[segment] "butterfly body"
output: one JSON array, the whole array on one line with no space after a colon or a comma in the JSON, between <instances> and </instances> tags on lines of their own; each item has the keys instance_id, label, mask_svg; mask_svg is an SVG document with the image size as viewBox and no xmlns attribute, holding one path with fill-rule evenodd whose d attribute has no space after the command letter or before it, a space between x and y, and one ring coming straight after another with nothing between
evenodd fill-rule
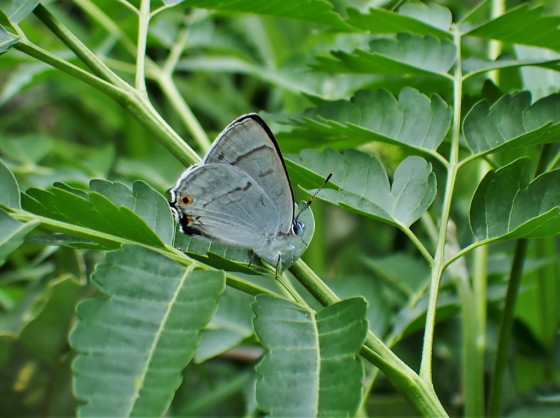
<instances>
[{"instance_id":1,"label":"butterfly body","mask_svg":"<svg viewBox=\"0 0 560 418\"><path fill-rule=\"evenodd\" d=\"M229 125L218 137L201 163L190 167L184 172L171 192L172 196L171 207L184 233L204 236L228 245L250 249L258 256L271 265L287 267L300 256L311 239L313 228L307 228L304 222L294 217L297 207L294 203L292 190L283 160L274 136L261 118L256 113L240 117ZM304 219L312 215L307 210Z\"/></svg>"}]
</instances>

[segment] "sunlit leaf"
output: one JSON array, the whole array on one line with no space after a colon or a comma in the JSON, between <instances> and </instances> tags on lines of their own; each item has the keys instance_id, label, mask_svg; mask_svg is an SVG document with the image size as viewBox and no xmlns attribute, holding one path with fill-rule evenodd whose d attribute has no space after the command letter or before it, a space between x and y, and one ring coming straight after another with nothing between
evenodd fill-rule
<instances>
[{"instance_id":1,"label":"sunlit leaf","mask_svg":"<svg viewBox=\"0 0 560 418\"><path fill-rule=\"evenodd\" d=\"M367 330L366 311L367 304L363 298L347 299L332 305L317 313L290 302L266 295L258 297L253 306L255 317L253 321L255 332L268 352L256 368L259 375L256 385L256 397L259 408L273 416L354 416L361 401L361 381L364 371L357 355L365 339Z\"/></svg>"},{"instance_id":2,"label":"sunlit leaf","mask_svg":"<svg viewBox=\"0 0 560 418\"><path fill-rule=\"evenodd\" d=\"M430 34L442 38L451 38L451 34L448 30L451 24L451 14L449 10L434 3L427 5L416 3L414 4L407 4L399 9L398 13L381 8L375 9L371 9L366 13L362 13L354 9L349 9L348 12L349 17L348 22L354 26L372 33L387 33L410 32L420 34Z\"/></svg>"},{"instance_id":3,"label":"sunlit leaf","mask_svg":"<svg viewBox=\"0 0 560 418\"><path fill-rule=\"evenodd\" d=\"M524 4L498 17L475 28L467 32L466 35L474 36L501 41L548 48L556 51L560 51L560 16L547 16L543 15L544 6L538 6L533 8L528 4Z\"/></svg>"},{"instance_id":4,"label":"sunlit leaf","mask_svg":"<svg viewBox=\"0 0 560 418\"><path fill-rule=\"evenodd\" d=\"M471 109L465 118L463 127L466 140L473 153L478 155L514 147L539 144L548 142L557 141L560 137L560 95L556 94L544 98L531 105L531 95L527 91L510 96L506 95L500 98L495 104L491 105L487 101L480 102Z\"/></svg>"},{"instance_id":5,"label":"sunlit leaf","mask_svg":"<svg viewBox=\"0 0 560 418\"><path fill-rule=\"evenodd\" d=\"M324 0L303 0L296 3L286 2L282 0L272 0L265 2L256 2L249 0L188 0L188 7L204 8L208 9L235 12L241 12L290 18L332 26L340 30L349 30L350 28L342 19L339 15L334 12L332 4Z\"/></svg>"},{"instance_id":6,"label":"sunlit leaf","mask_svg":"<svg viewBox=\"0 0 560 418\"><path fill-rule=\"evenodd\" d=\"M316 139L327 145L343 140L347 146L355 146L372 141L377 141L402 146L415 153L433 153L445 138L451 124L451 109L437 94L430 98L411 88L404 88L397 99L386 91L360 91L351 100L325 101L315 108L305 111L302 119L293 122L298 126L294 134Z\"/></svg>"},{"instance_id":7,"label":"sunlit leaf","mask_svg":"<svg viewBox=\"0 0 560 418\"><path fill-rule=\"evenodd\" d=\"M489 172L478 186L472 201L470 211L470 217L471 227L478 240L493 239L510 239L551 236L560 234L560 170L556 170L545 173L531 181L531 161L527 158L521 158L506 166Z\"/></svg>"},{"instance_id":8,"label":"sunlit leaf","mask_svg":"<svg viewBox=\"0 0 560 418\"><path fill-rule=\"evenodd\" d=\"M342 51L332 51L331 54L336 58L318 57L318 63L312 66L316 71L341 72L395 74L438 74L447 73L455 61L455 45L447 39L441 40L431 35L424 36L414 35L407 33L398 33L396 39L384 38L376 39L370 43L370 51L358 49L350 53Z\"/></svg>"},{"instance_id":9,"label":"sunlit leaf","mask_svg":"<svg viewBox=\"0 0 560 418\"><path fill-rule=\"evenodd\" d=\"M418 219L430 206L436 196L436 180L430 164L420 157L408 157L398 166L394 174L392 186L390 185L387 174L379 161L371 155L351 149L339 154L330 148L322 152L314 150L305 150L298 156L294 156L286 162L294 169L297 164L302 171L310 170L323 176L332 171L333 175L326 188L321 191L317 198L354 211L362 215L387 222L400 227L408 227ZM301 177L308 176L304 173Z\"/></svg>"},{"instance_id":10,"label":"sunlit leaf","mask_svg":"<svg viewBox=\"0 0 560 418\"><path fill-rule=\"evenodd\" d=\"M83 301L78 307L79 320L70 337L71 344L78 353L73 365L75 376L74 388L77 397L88 402L79 409L80 416L161 416L165 411L182 379L181 371L189 363L200 340L201 332L217 309L217 303L225 285L224 272L190 269L159 254L141 247L125 246L119 251L108 254L106 262L96 269L92 280L104 295Z\"/></svg>"}]
</instances>

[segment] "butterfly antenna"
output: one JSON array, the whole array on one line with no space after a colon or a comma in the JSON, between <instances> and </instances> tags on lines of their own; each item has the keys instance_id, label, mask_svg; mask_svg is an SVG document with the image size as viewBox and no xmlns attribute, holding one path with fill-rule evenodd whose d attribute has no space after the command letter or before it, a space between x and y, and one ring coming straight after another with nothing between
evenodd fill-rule
<instances>
[{"instance_id":1,"label":"butterfly antenna","mask_svg":"<svg viewBox=\"0 0 560 418\"><path fill-rule=\"evenodd\" d=\"M332 172L331 174L330 172L322 184L306 203L302 206L297 215L295 218L297 220L303 211L304 212L312 203L314 198L324 187L328 182L332 176Z\"/></svg>"}]
</instances>

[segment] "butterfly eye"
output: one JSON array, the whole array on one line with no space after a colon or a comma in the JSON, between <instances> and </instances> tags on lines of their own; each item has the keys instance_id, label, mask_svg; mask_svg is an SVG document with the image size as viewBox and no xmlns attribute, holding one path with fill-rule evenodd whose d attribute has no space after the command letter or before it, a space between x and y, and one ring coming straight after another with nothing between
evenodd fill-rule
<instances>
[{"instance_id":1,"label":"butterfly eye","mask_svg":"<svg viewBox=\"0 0 560 418\"><path fill-rule=\"evenodd\" d=\"M294 234L299 236L299 235L303 234L303 233L305 229L305 225L300 221L298 220L293 224L292 229L292 230Z\"/></svg>"},{"instance_id":2,"label":"butterfly eye","mask_svg":"<svg viewBox=\"0 0 560 418\"><path fill-rule=\"evenodd\" d=\"M192 203L193 201L192 197L191 197L187 195L182 195L180 199L181 204L186 205L188 205Z\"/></svg>"}]
</instances>

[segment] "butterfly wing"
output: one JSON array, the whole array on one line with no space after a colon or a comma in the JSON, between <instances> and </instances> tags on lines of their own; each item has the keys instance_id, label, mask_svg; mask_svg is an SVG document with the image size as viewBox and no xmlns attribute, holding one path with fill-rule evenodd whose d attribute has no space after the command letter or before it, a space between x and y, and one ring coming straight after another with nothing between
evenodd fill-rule
<instances>
[{"instance_id":1,"label":"butterfly wing","mask_svg":"<svg viewBox=\"0 0 560 418\"><path fill-rule=\"evenodd\" d=\"M227 244L252 249L258 248L264 244L268 238L277 233L279 216L274 204L256 181L241 169L235 166L211 163L193 166L182 175L178 182L176 187L172 189L172 200L171 205L178 217L184 232L188 234L201 234Z\"/></svg>"},{"instance_id":2,"label":"butterfly wing","mask_svg":"<svg viewBox=\"0 0 560 418\"><path fill-rule=\"evenodd\" d=\"M294 203L292 190L284 162L277 143L272 133L264 121L257 114L249 114L239 118L226 127L216 140L205 158L204 163L226 164L237 167L252 177L270 199L277 211L279 218L279 232L288 233L291 229L294 216Z\"/></svg>"}]
</instances>

